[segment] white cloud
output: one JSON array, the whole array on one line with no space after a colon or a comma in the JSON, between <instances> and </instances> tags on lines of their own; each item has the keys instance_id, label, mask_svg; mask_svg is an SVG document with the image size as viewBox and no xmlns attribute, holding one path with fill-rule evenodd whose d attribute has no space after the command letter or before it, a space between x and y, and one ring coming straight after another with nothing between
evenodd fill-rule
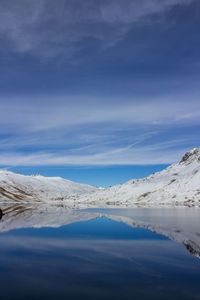
<instances>
[{"instance_id":1,"label":"white cloud","mask_svg":"<svg viewBox=\"0 0 200 300\"><path fill-rule=\"evenodd\" d=\"M196 124L200 124L200 103L198 100L198 95L193 97L188 95L184 95L184 90L183 94L170 96L161 96L156 99L152 99L149 97L141 99L122 99L115 102L111 100L103 99L88 100L80 98L74 99L70 97L58 97L45 99L41 97L33 99L29 98L29 102L23 99L8 99L4 98L0 99L0 133L13 132L35 132L60 129L71 130L77 126L88 126L96 124L116 124L149 125Z\"/></svg>"},{"instance_id":2,"label":"white cloud","mask_svg":"<svg viewBox=\"0 0 200 300\"><path fill-rule=\"evenodd\" d=\"M184 132L183 127L200 126L200 103L195 97L188 102L186 94L182 99L181 104L179 98L167 96L161 99L144 99L140 102L119 102L115 103L106 101L98 102L87 101L83 102L78 99L70 100L71 105L67 105L64 98L49 99L49 104L43 99L27 102L23 99L2 99L0 106L0 132L1 136L0 165L5 166L26 165L103 165L126 164L151 164L170 163L176 161L179 156L191 147L197 146L198 135Z\"/></svg>"},{"instance_id":3,"label":"white cloud","mask_svg":"<svg viewBox=\"0 0 200 300\"><path fill-rule=\"evenodd\" d=\"M187 133L181 132L181 136L169 147L170 141L165 133L170 131L171 139L175 140L177 136L172 130L181 127L200 126L200 115L199 88L193 88L193 78L185 79L181 76L175 78L163 77L169 83L160 87L160 81L155 78L151 81L150 76L140 79L123 76L124 72L117 80L113 77L114 86L108 75L108 83L112 85L110 89L116 96L117 90L116 85L122 86L121 90L115 99L102 97L89 98L83 95L89 95L92 82L90 74L85 90L79 91L80 78L75 78L72 84L77 85L76 97L69 96L69 91L65 90L68 96L49 96L6 97L0 96L0 165L37 165L98 164L127 164L166 163L174 161L193 141ZM134 27L137 22L144 22L154 15L161 15L176 5L189 5L193 0L101 0L84 1L80 0L62 0L58 1L46 0L33 1L29 0L8 1L2 0L0 4L0 37L2 41L0 48L5 47L6 53L17 54L24 58L25 54L32 55L37 63L44 58L70 57L81 48L86 40L86 46L91 46L87 41L91 39L97 40L97 50L113 45L123 38L129 29ZM163 94L153 98L149 95L145 96L146 91L151 91L151 87L157 90ZM101 72L106 76L96 76L100 80L107 80L108 67L106 72ZM121 96L130 89L133 97L126 96ZM33 69L32 77L34 86L35 74ZM47 84L46 95L51 93ZM9 86L9 90L14 91L16 87ZM162 89L168 87L168 94ZM18 56L13 56L19 64ZM179 82L179 92L175 90ZM101 92L98 85L97 94ZM26 63L22 68L27 69ZM134 86L137 90L134 95ZM190 93L185 93L186 88ZM22 75L21 81L25 80ZM16 71L14 62L14 72Z\"/></svg>"},{"instance_id":4,"label":"white cloud","mask_svg":"<svg viewBox=\"0 0 200 300\"><path fill-rule=\"evenodd\" d=\"M110 147L106 150L98 146L93 153L88 154L86 150L82 152L80 148L77 154L65 154L57 152L37 152L29 154L25 153L9 152L2 152L0 156L0 165L5 166L80 166L115 165L138 165L161 164L167 164L172 163L180 159L181 157L188 149L185 145L188 141L190 142L189 138L187 139L180 139L151 144L145 146L140 142L121 147Z\"/></svg>"},{"instance_id":5,"label":"white cloud","mask_svg":"<svg viewBox=\"0 0 200 300\"><path fill-rule=\"evenodd\" d=\"M192 2L192 0L134 0L118 0L104 1L60 0L59 2L50 0L39 0L35 1L29 0L20 0L13 2L2 0L0 3L0 36L12 44L12 51L20 53L27 53L42 58L50 58L62 55L66 57L71 57L78 48L79 50L84 39L92 38L98 40L103 48L114 44L120 40L129 29L131 24L154 14L162 13L175 5L184 5Z\"/></svg>"}]
</instances>

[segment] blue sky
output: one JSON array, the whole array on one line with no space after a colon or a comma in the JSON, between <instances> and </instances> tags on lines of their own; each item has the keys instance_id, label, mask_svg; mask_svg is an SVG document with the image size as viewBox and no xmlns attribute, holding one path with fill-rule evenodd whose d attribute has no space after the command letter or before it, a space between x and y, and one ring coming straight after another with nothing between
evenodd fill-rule
<instances>
[{"instance_id":1,"label":"blue sky","mask_svg":"<svg viewBox=\"0 0 200 300\"><path fill-rule=\"evenodd\" d=\"M16 170L22 170L27 173L40 171L46 175L59 175L80 181L104 184L107 177L107 185L134 177L142 176L176 161L188 149L199 146L200 118L199 82L200 76L200 2L195 0L84 0L62 0L58 1L48 0L24 0L10 1L0 0L0 64L1 68L0 85L0 167ZM82 169L80 173L74 172L77 168Z\"/></svg>"}]
</instances>

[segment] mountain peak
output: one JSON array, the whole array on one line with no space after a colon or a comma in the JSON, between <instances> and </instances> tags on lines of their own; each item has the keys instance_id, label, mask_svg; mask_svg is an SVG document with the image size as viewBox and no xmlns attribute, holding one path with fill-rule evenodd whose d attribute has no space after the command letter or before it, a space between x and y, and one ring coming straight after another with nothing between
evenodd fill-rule
<instances>
[{"instance_id":1,"label":"mountain peak","mask_svg":"<svg viewBox=\"0 0 200 300\"><path fill-rule=\"evenodd\" d=\"M185 153L180 161L181 165L182 163L186 163L186 164L191 162L197 160L200 162L200 148L193 148L193 149Z\"/></svg>"}]
</instances>

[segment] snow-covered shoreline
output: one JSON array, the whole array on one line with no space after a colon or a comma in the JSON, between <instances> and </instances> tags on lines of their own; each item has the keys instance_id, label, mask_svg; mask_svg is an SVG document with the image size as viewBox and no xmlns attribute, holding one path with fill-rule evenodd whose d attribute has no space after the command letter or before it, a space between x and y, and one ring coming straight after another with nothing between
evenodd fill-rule
<instances>
[{"instance_id":1,"label":"snow-covered shoreline","mask_svg":"<svg viewBox=\"0 0 200 300\"><path fill-rule=\"evenodd\" d=\"M131 180L123 184L113 186L106 189L102 189L89 185L76 183L59 177L26 176L6 171L0 171L0 203L38 203L63 204L70 208L105 207L160 207L164 206L169 207L181 206L194 207L200 207L200 148L195 148L185 154L179 162L162 171L151 175L145 178L135 180Z\"/></svg>"}]
</instances>

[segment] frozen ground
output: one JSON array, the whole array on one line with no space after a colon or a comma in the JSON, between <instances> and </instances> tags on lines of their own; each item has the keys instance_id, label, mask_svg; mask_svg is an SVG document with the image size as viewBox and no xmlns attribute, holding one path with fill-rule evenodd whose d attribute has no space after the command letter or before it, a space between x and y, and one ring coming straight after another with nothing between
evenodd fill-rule
<instances>
[{"instance_id":1,"label":"frozen ground","mask_svg":"<svg viewBox=\"0 0 200 300\"><path fill-rule=\"evenodd\" d=\"M200 206L200 149L194 149L186 153L178 163L172 165L166 169L139 180L131 180L124 184L114 186L108 189L98 191L90 195L83 196L82 203L86 203L101 207L110 206L132 207L137 206L147 207L168 206Z\"/></svg>"},{"instance_id":2,"label":"frozen ground","mask_svg":"<svg viewBox=\"0 0 200 300\"><path fill-rule=\"evenodd\" d=\"M136 180L131 180L126 183L118 185L105 189L99 189L93 186L77 183L58 177L26 176L6 171L0 171L0 203L42 203L66 205L69 208L108 207L160 207L164 206L173 207L177 206L200 207L200 149L196 148L184 155L178 163L174 164L162 171L151 175L145 178Z\"/></svg>"}]
</instances>

